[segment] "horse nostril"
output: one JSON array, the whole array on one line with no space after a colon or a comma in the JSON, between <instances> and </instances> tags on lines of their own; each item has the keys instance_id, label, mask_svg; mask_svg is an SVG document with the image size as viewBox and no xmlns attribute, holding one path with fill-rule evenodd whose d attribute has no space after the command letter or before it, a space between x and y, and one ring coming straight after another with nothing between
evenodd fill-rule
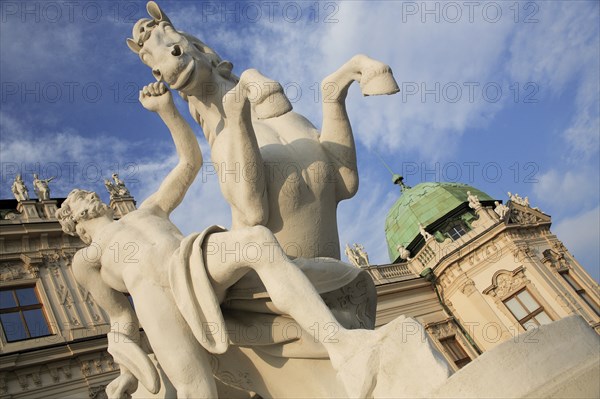
<instances>
[{"instance_id":1,"label":"horse nostril","mask_svg":"<svg viewBox=\"0 0 600 399\"><path fill-rule=\"evenodd\" d=\"M155 78L157 79L161 79L161 73L159 69L153 69L152 72Z\"/></svg>"},{"instance_id":2,"label":"horse nostril","mask_svg":"<svg viewBox=\"0 0 600 399\"><path fill-rule=\"evenodd\" d=\"M182 55L182 51L180 46L179 45L175 45L174 44L173 49L171 52L172 55L178 57Z\"/></svg>"}]
</instances>

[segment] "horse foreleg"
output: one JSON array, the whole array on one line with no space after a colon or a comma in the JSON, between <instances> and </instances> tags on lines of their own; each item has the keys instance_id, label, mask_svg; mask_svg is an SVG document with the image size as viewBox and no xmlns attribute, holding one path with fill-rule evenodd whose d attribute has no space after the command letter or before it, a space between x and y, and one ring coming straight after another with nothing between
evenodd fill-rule
<instances>
[{"instance_id":1,"label":"horse foreleg","mask_svg":"<svg viewBox=\"0 0 600 399\"><path fill-rule=\"evenodd\" d=\"M358 176L355 144L351 126L346 109L345 101L349 87L355 81L359 82L363 96L374 95L393 94L399 91L389 66L364 55L356 55L335 72L324 79L321 86L323 109L323 120L320 141L331 157L333 162L337 167L339 177L336 181L336 196L338 201L352 197L358 189Z\"/></svg>"},{"instance_id":2,"label":"horse foreleg","mask_svg":"<svg viewBox=\"0 0 600 399\"><path fill-rule=\"evenodd\" d=\"M267 194L267 185L263 162L252 121L253 112L258 118L271 118L287 112L291 109L291 105L283 93L283 89L277 82L269 80L255 70L248 70L241 74L239 83L223 97L223 107L225 114L223 129L211 144L212 159L216 166L222 193L231 206L232 212L232 228L266 225L269 217L269 208Z\"/></svg>"}]
</instances>

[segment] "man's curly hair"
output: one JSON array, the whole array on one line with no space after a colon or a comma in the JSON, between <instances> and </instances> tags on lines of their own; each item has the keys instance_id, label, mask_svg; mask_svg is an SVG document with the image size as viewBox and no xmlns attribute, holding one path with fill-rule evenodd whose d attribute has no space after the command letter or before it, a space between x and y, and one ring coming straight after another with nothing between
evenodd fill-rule
<instances>
[{"instance_id":1,"label":"man's curly hair","mask_svg":"<svg viewBox=\"0 0 600 399\"><path fill-rule=\"evenodd\" d=\"M94 192L85 190L76 189L71 191L61 206L56 212L55 215L63 230L66 233L73 236L78 236L87 244L91 243L91 238L79 224L80 221L92 219L102 216L108 213L112 214L112 209L101 201L94 206L91 206L85 209L78 214L74 215L72 209L72 204L83 199Z\"/></svg>"}]
</instances>

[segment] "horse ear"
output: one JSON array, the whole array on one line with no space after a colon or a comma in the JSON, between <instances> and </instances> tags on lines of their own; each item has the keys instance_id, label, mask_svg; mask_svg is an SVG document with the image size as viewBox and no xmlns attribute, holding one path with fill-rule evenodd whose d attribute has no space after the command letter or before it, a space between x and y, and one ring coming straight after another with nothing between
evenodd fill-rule
<instances>
[{"instance_id":1,"label":"horse ear","mask_svg":"<svg viewBox=\"0 0 600 399\"><path fill-rule=\"evenodd\" d=\"M147 4L146 8L148 13L154 20L159 21L162 19L162 13L160 8L157 3L153 1L149 1Z\"/></svg>"},{"instance_id":2,"label":"horse ear","mask_svg":"<svg viewBox=\"0 0 600 399\"><path fill-rule=\"evenodd\" d=\"M141 46L136 42L133 39L127 38L127 42L126 40L128 46L131 50L133 52L137 54L139 54L140 49L141 51Z\"/></svg>"},{"instance_id":3,"label":"horse ear","mask_svg":"<svg viewBox=\"0 0 600 399\"><path fill-rule=\"evenodd\" d=\"M161 9L156 2L152 1L149 1L146 8L149 15L157 22L166 21L166 22L170 22L169 18L166 15Z\"/></svg>"}]
</instances>

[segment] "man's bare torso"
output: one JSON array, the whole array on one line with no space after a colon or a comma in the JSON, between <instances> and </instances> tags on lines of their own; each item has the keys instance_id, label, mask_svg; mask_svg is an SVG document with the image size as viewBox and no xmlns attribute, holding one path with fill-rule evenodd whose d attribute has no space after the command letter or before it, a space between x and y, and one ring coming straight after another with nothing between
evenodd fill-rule
<instances>
[{"instance_id":1,"label":"man's bare torso","mask_svg":"<svg viewBox=\"0 0 600 399\"><path fill-rule=\"evenodd\" d=\"M131 284L135 284L138 278L143 277L146 281L150 280L157 284L165 287L169 285L167 270L172 254L178 249L183 236L174 224L156 208L141 208L128 214L118 221L111 223L100 231L90 247L86 248L84 256L92 261L98 260L101 265L101 275L104 281L115 290L128 293Z\"/></svg>"}]
</instances>

